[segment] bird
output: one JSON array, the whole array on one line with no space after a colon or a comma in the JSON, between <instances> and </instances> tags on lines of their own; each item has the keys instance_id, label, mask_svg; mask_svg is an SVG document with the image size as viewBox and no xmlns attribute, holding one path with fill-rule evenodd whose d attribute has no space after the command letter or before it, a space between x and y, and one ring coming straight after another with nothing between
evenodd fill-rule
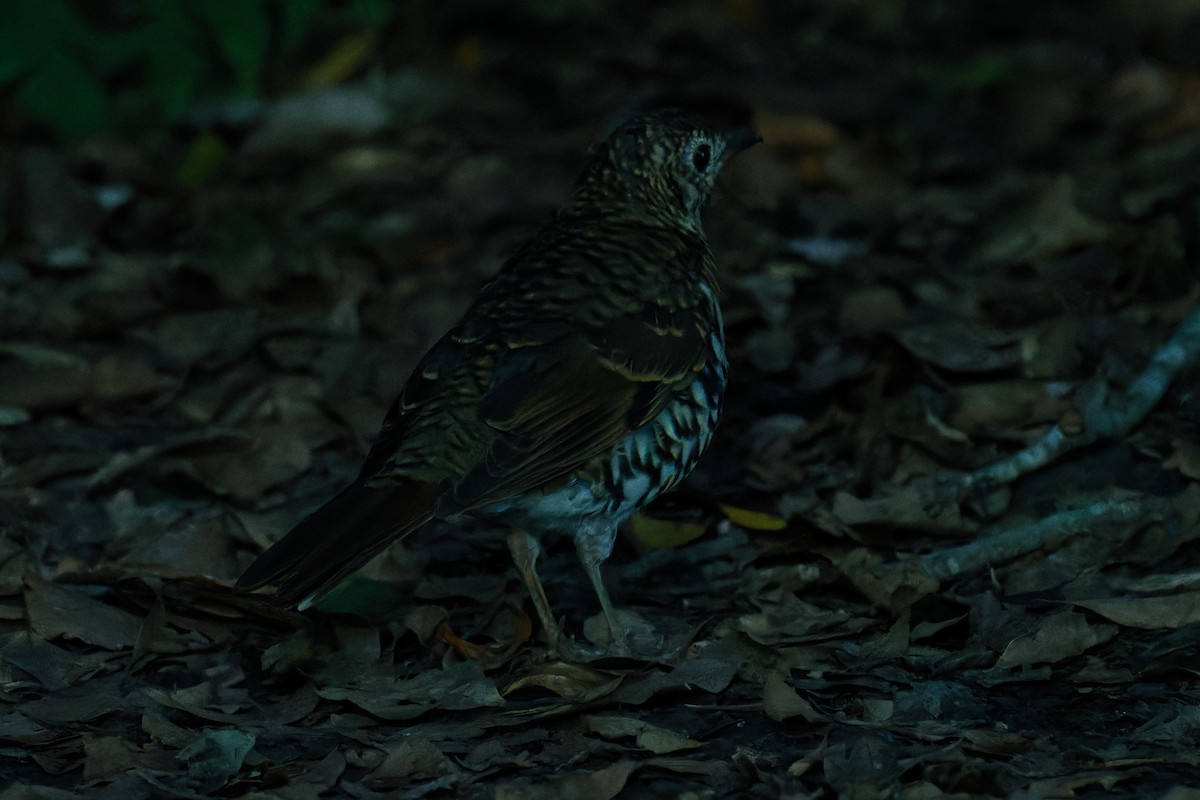
<instances>
[{"instance_id":1,"label":"bird","mask_svg":"<svg viewBox=\"0 0 1200 800\"><path fill-rule=\"evenodd\" d=\"M615 652L626 652L627 633L602 579L601 566L612 552L619 526L639 509L686 477L714 436L727 380L727 356L716 263L701 224L701 211L723 166L737 153L761 140L742 114L669 105L633 113L589 149L571 195L550 220L507 259L454 326L420 360L388 413L356 479L251 562L235 586L244 592L274 585L276 600L304 610L386 547L435 519L475 518L496 521L512 530L507 540L552 649L558 649L562 636L534 567L540 536L552 531L569 532L601 607Z\"/></svg>"}]
</instances>

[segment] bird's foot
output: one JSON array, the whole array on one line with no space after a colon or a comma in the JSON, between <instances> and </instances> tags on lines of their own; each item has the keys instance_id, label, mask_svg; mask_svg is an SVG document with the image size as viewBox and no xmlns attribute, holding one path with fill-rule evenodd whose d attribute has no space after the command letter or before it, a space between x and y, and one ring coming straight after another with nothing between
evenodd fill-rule
<instances>
[{"instance_id":1,"label":"bird's foot","mask_svg":"<svg viewBox=\"0 0 1200 800\"><path fill-rule=\"evenodd\" d=\"M555 642L547 647L546 657L551 660L562 661L570 663L586 664L611 655L610 651L605 648L584 642L580 642L569 636L561 636Z\"/></svg>"},{"instance_id":2,"label":"bird's foot","mask_svg":"<svg viewBox=\"0 0 1200 800\"><path fill-rule=\"evenodd\" d=\"M646 656L653 657L658 654L663 646L662 636L656 628L637 613L627 609L614 609L611 615L600 614L586 620L584 624L584 634L590 642L603 649L605 655L612 656L638 658Z\"/></svg>"}]
</instances>

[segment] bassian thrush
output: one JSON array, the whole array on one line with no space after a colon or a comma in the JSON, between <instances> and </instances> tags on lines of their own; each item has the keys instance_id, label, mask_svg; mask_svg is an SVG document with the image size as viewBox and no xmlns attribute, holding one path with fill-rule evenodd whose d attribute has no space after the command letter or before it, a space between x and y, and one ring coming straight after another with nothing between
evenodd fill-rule
<instances>
[{"instance_id":1,"label":"bassian thrush","mask_svg":"<svg viewBox=\"0 0 1200 800\"><path fill-rule=\"evenodd\" d=\"M717 298L717 268L701 227L700 211L721 168L731 156L760 140L749 127L691 111L667 109L634 115L591 150L571 198L552 220L514 254L481 292L459 322L420 361L387 416L357 480L263 553L240 578L239 589L274 584L279 599L305 608L387 546L433 519L464 515L499 519L515 531L508 540L553 648L558 649L559 631L533 568L538 546L529 533L569 530L604 613L616 651L625 651L626 634L601 578L600 565L610 555L620 523L687 475L712 437L721 407L727 368L722 317Z\"/></svg>"}]
</instances>

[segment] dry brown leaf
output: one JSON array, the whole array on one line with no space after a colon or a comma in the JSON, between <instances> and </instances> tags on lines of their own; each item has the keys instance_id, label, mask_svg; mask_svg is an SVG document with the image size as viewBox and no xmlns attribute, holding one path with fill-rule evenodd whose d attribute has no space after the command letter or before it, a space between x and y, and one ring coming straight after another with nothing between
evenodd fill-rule
<instances>
[{"instance_id":1,"label":"dry brown leaf","mask_svg":"<svg viewBox=\"0 0 1200 800\"><path fill-rule=\"evenodd\" d=\"M257 313L249 309L225 308L217 310L174 314L163 318L152 335L152 340L163 356L176 366L182 368L205 363L225 363L242 354L252 343L257 333Z\"/></svg>"},{"instance_id":2,"label":"dry brown leaf","mask_svg":"<svg viewBox=\"0 0 1200 800\"><path fill-rule=\"evenodd\" d=\"M451 773L456 770L443 753L433 743L419 736L410 736L387 748L387 754L383 762L367 776L366 781L374 787L403 785L411 781L427 780Z\"/></svg>"},{"instance_id":3,"label":"dry brown leaf","mask_svg":"<svg viewBox=\"0 0 1200 800\"><path fill-rule=\"evenodd\" d=\"M619 686L623 679L621 675L599 670L580 664L556 662L524 676L505 686L502 694L506 697L519 690L531 687L546 689L560 697L583 702L593 700L606 695Z\"/></svg>"},{"instance_id":4,"label":"dry brown leaf","mask_svg":"<svg viewBox=\"0 0 1200 800\"><path fill-rule=\"evenodd\" d=\"M868 335L900 327L907 314L907 303L899 292L889 287L871 287L848 295L843 299L839 315L839 321L841 328L851 334Z\"/></svg>"},{"instance_id":5,"label":"dry brown leaf","mask_svg":"<svg viewBox=\"0 0 1200 800\"><path fill-rule=\"evenodd\" d=\"M1112 625L1092 625L1083 615L1070 611L1061 611L1041 619L1035 631L1010 641L998 659L996 667L1002 669L1027 666L1039 663L1054 663L1078 655L1095 646L1111 639L1117 634L1118 628Z\"/></svg>"},{"instance_id":6,"label":"dry brown leaf","mask_svg":"<svg viewBox=\"0 0 1200 800\"><path fill-rule=\"evenodd\" d=\"M948 370L977 373L994 371L1016 366L1020 360L1019 335L986 327L968 320L949 317L930 322L915 322L893 330L892 335L918 359Z\"/></svg>"},{"instance_id":7,"label":"dry brown leaf","mask_svg":"<svg viewBox=\"0 0 1200 800\"><path fill-rule=\"evenodd\" d=\"M451 647L463 657L473 660L486 670L494 669L509 661L530 638L533 630L532 620L522 609L506 603L492 619L486 632L494 637L496 641L482 645L467 641L455 635L449 624L444 621L434 633L438 639Z\"/></svg>"},{"instance_id":8,"label":"dry brown leaf","mask_svg":"<svg viewBox=\"0 0 1200 800\"><path fill-rule=\"evenodd\" d=\"M230 447L216 445L194 449L182 454L190 463L200 478L215 492L249 503L257 501L268 488L293 479L306 471L312 463L312 449L297 431L284 424L258 426L254 431L248 447L240 443Z\"/></svg>"},{"instance_id":9,"label":"dry brown leaf","mask_svg":"<svg viewBox=\"0 0 1200 800\"><path fill-rule=\"evenodd\" d=\"M886 632L868 640L857 648L858 655L864 658L890 659L899 657L908 652L910 644L910 613L906 610L899 615Z\"/></svg>"},{"instance_id":10,"label":"dry brown leaf","mask_svg":"<svg viewBox=\"0 0 1200 800\"><path fill-rule=\"evenodd\" d=\"M586 715L583 719L588 730L605 739L616 740L634 738L638 746L656 754L668 753L703 747L701 743L675 732L664 729L638 718L612 715Z\"/></svg>"},{"instance_id":11,"label":"dry brown leaf","mask_svg":"<svg viewBox=\"0 0 1200 800\"><path fill-rule=\"evenodd\" d=\"M35 411L76 406L87 397L91 388L92 376L90 365L81 360L73 360L64 364L55 363L33 366L18 361L4 360L0 362L0 406L30 411Z\"/></svg>"},{"instance_id":12,"label":"dry brown leaf","mask_svg":"<svg viewBox=\"0 0 1200 800\"><path fill-rule=\"evenodd\" d=\"M118 736L111 736L84 734L83 739L84 758L83 779L89 783L110 780L115 776L132 768L139 763L138 750L129 742Z\"/></svg>"},{"instance_id":13,"label":"dry brown leaf","mask_svg":"<svg viewBox=\"0 0 1200 800\"><path fill-rule=\"evenodd\" d=\"M715 658L702 656L686 660L669 672L656 671L629 681L614 694L615 702L641 705L658 693L668 691L690 691L701 690L708 693L719 692L731 683L740 665L736 659Z\"/></svg>"},{"instance_id":14,"label":"dry brown leaf","mask_svg":"<svg viewBox=\"0 0 1200 800\"><path fill-rule=\"evenodd\" d=\"M1034 745L1030 740L1018 734L1002 730L980 729L971 729L964 732L964 737L972 749L985 753L1007 757L1012 755L1030 750Z\"/></svg>"},{"instance_id":15,"label":"dry brown leaf","mask_svg":"<svg viewBox=\"0 0 1200 800\"><path fill-rule=\"evenodd\" d=\"M1164 469L1176 469L1185 476L1193 480L1200 480L1200 446L1190 440L1176 439L1171 442L1173 451L1169 458L1162 465Z\"/></svg>"},{"instance_id":16,"label":"dry brown leaf","mask_svg":"<svg viewBox=\"0 0 1200 800\"><path fill-rule=\"evenodd\" d=\"M174 385L174 380L157 372L144 357L127 354L110 354L99 359L93 366L90 377L90 395L98 400L109 402L151 394L161 391Z\"/></svg>"},{"instance_id":17,"label":"dry brown leaf","mask_svg":"<svg viewBox=\"0 0 1200 800\"><path fill-rule=\"evenodd\" d=\"M1060 175L1050 182L1041 195L1027 209L1022 216L994 236L980 251L980 257L987 261L1002 263L1037 262L1069 251L1073 249L1105 241L1109 235L1109 226L1083 213L1077 203L1077 191L1075 179L1068 175Z\"/></svg>"},{"instance_id":18,"label":"dry brown leaf","mask_svg":"<svg viewBox=\"0 0 1200 800\"><path fill-rule=\"evenodd\" d=\"M904 486L886 485L882 488L880 496L867 499L858 498L847 492L838 492L833 499L832 512L842 523L850 526L863 525L887 525L930 532L957 532L962 530L962 522L959 506L942 498L932 496L925 485L915 482Z\"/></svg>"},{"instance_id":19,"label":"dry brown leaf","mask_svg":"<svg viewBox=\"0 0 1200 800\"><path fill-rule=\"evenodd\" d=\"M1080 796L1080 790L1095 786L1105 792L1111 792L1123 776L1118 772L1085 771L1063 776L1038 779L1031 782L1028 789L1032 796L1042 798L1075 798Z\"/></svg>"},{"instance_id":20,"label":"dry brown leaf","mask_svg":"<svg viewBox=\"0 0 1200 800\"><path fill-rule=\"evenodd\" d=\"M773 669L766 676L763 687L763 707L767 717L777 722L798 716L809 722L823 721L826 717L821 714L806 700L798 695L795 689L787 684L785 675Z\"/></svg>"},{"instance_id":21,"label":"dry brown leaf","mask_svg":"<svg viewBox=\"0 0 1200 800\"><path fill-rule=\"evenodd\" d=\"M409 680L373 680L358 686L325 686L318 689L318 693L323 699L348 701L371 714L385 720L398 721L413 719L431 709L462 710L503 706L505 702L490 679L486 678L477 664L467 661L422 673Z\"/></svg>"},{"instance_id":22,"label":"dry brown leaf","mask_svg":"<svg viewBox=\"0 0 1200 800\"><path fill-rule=\"evenodd\" d=\"M946 419L947 423L970 436L986 435L994 438L1009 437L1027 440L1038 432L1027 430L1032 427L1056 422L1073 407L1070 402L1057 393L1051 393L1044 382L1016 380L974 384L957 388L953 393L955 407Z\"/></svg>"},{"instance_id":23,"label":"dry brown leaf","mask_svg":"<svg viewBox=\"0 0 1200 800\"><path fill-rule=\"evenodd\" d=\"M204 578L232 583L241 570L235 547L234 533L236 524L229 515L220 515L190 519L171 526L165 531L146 528L129 546L129 550L119 561L120 567L130 575L180 580Z\"/></svg>"},{"instance_id":24,"label":"dry brown leaf","mask_svg":"<svg viewBox=\"0 0 1200 800\"><path fill-rule=\"evenodd\" d=\"M206 680L185 688L168 690L152 688L146 690L146 696L163 706L185 712L199 719L227 725L236 725L243 722L245 718L240 714L255 705L253 700L245 690L237 690L216 681Z\"/></svg>"},{"instance_id":25,"label":"dry brown leaf","mask_svg":"<svg viewBox=\"0 0 1200 800\"><path fill-rule=\"evenodd\" d=\"M404 626L417 635L418 639L423 643L431 641L440 628L449 619L449 613L445 607L434 605L421 605L410 610L404 619Z\"/></svg>"},{"instance_id":26,"label":"dry brown leaf","mask_svg":"<svg viewBox=\"0 0 1200 800\"><path fill-rule=\"evenodd\" d=\"M112 668L112 662L129 658L125 651L88 653L84 654L74 653L44 640L32 631L20 631L10 636L0 647L0 663L11 680L25 682L31 678L49 692L58 692L80 681ZM46 708L43 704L33 716L40 719Z\"/></svg>"},{"instance_id":27,"label":"dry brown leaf","mask_svg":"<svg viewBox=\"0 0 1200 800\"><path fill-rule=\"evenodd\" d=\"M922 598L938 590L939 583L922 569L920 564L909 559L895 562L887 562L879 551L867 548L853 548L849 550L830 551L828 555L843 575L857 588L874 603L900 610L908 607Z\"/></svg>"},{"instance_id":28,"label":"dry brown leaf","mask_svg":"<svg viewBox=\"0 0 1200 800\"><path fill-rule=\"evenodd\" d=\"M178 758L186 763L189 777L197 783L202 791L209 792L225 784L231 776L237 773L247 755L254 746L256 739L253 735L234 729L205 729L188 745L179 751Z\"/></svg>"},{"instance_id":29,"label":"dry brown leaf","mask_svg":"<svg viewBox=\"0 0 1200 800\"><path fill-rule=\"evenodd\" d=\"M1080 356L1079 345L1082 323L1075 314L1062 317L1048 320L1032 330L1022 339L1021 348L1024 375L1031 380L1052 381L1059 380L1077 370Z\"/></svg>"},{"instance_id":30,"label":"dry brown leaf","mask_svg":"<svg viewBox=\"0 0 1200 800\"><path fill-rule=\"evenodd\" d=\"M43 581L35 581L28 588L25 595L31 626L39 635L47 639L65 637L110 650L122 650L132 648L137 642L142 626L141 620L129 613L89 597L79 590Z\"/></svg>"},{"instance_id":31,"label":"dry brown leaf","mask_svg":"<svg viewBox=\"0 0 1200 800\"><path fill-rule=\"evenodd\" d=\"M494 794L495 800L560 800L565 797L574 800L612 800L623 790L630 775L639 765L636 761L621 761L594 772L573 772L543 783L535 784L528 781L519 781L497 787Z\"/></svg>"},{"instance_id":32,"label":"dry brown leaf","mask_svg":"<svg viewBox=\"0 0 1200 800\"><path fill-rule=\"evenodd\" d=\"M1129 597L1088 600L1073 600L1073 604L1090 610L1123 626L1145 629L1177 629L1200 621L1200 590L1159 597Z\"/></svg>"},{"instance_id":33,"label":"dry brown leaf","mask_svg":"<svg viewBox=\"0 0 1200 800\"><path fill-rule=\"evenodd\" d=\"M1171 102L1163 113L1144 126L1142 134L1149 139L1167 138L1185 132L1194 131L1200 122L1200 76L1188 73L1172 75L1171 86Z\"/></svg>"}]
</instances>

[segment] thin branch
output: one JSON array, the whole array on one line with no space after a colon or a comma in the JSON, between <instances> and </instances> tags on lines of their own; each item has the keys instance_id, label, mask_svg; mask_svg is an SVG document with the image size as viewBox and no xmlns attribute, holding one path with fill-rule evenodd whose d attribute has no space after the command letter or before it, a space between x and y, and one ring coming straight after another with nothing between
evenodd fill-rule
<instances>
[{"instance_id":1,"label":"thin branch","mask_svg":"<svg viewBox=\"0 0 1200 800\"><path fill-rule=\"evenodd\" d=\"M1159 402L1184 366L1200 357L1200 304L1190 311L1167 342L1152 357L1144 370L1122 395L1116 396L1102 388L1080 406L1084 427L1083 432L1070 437L1057 425L1038 441L1018 452L963 477L960 484L963 490L1009 483L1056 460L1066 453L1104 438L1119 437L1134 428Z\"/></svg>"},{"instance_id":2,"label":"thin branch","mask_svg":"<svg viewBox=\"0 0 1200 800\"><path fill-rule=\"evenodd\" d=\"M992 533L961 546L935 551L921 557L920 564L926 574L938 580L953 578L1013 560L1034 551L1059 547L1070 537L1099 525L1137 522L1162 511L1166 506L1161 500L1135 499L1112 499L1099 501L1083 507L1059 512L1035 521ZM1136 526L1128 526L1131 533Z\"/></svg>"}]
</instances>

